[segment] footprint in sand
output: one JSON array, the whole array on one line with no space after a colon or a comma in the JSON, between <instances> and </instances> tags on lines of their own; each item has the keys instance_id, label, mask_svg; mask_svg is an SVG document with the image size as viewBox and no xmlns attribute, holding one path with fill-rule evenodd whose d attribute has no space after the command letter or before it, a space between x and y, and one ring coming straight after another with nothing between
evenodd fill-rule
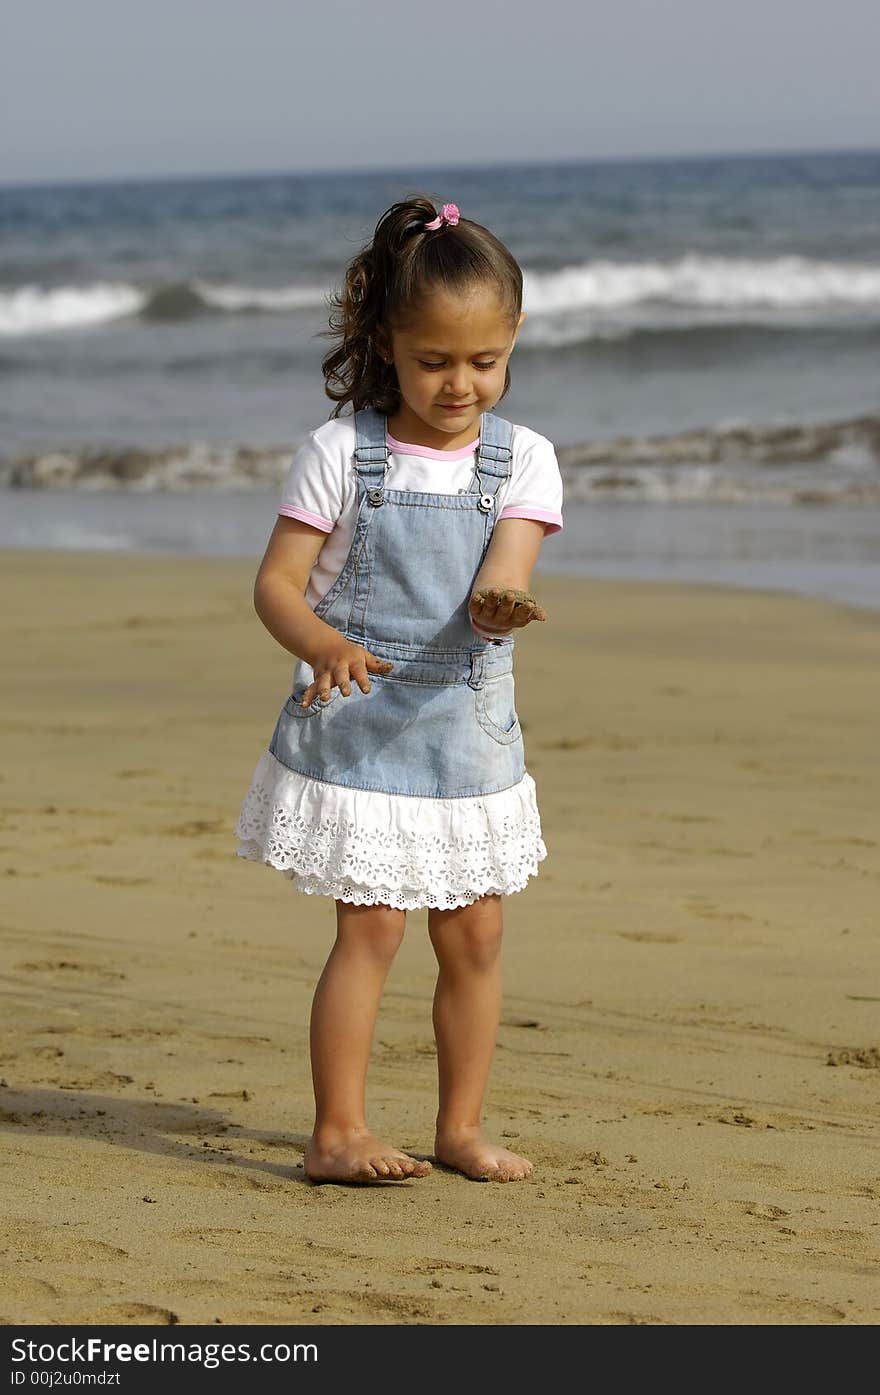
<instances>
[{"instance_id":1,"label":"footprint in sand","mask_svg":"<svg viewBox=\"0 0 880 1395\"><path fill-rule=\"evenodd\" d=\"M618 937L629 941L664 944L676 944L682 942L683 937L674 934L634 931L632 932L617 932Z\"/></svg>"},{"instance_id":2,"label":"footprint in sand","mask_svg":"<svg viewBox=\"0 0 880 1395\"><path fill-rule=\"evenodd\" d=\"M169 835L187 837L196 837L204 835L223 833L227 832L228 821L225 816L212 819L198 819L175 825L166 826L163 831Z\"/></svg>"},{"instance_id":3,"label":"footprint in sand","mask_svg":"<svg viewBox=\"0 0 880 1395\"><path fill-rule=\"evenodd\" d=\"M96 977L105 981L112 980L125 980L127 976L124 972L111 970L101 965L88 964L73 960L60 959L40 961L22 961L13 966L17 969L38 972L80 973Z\"/></svg>"},{"instance_id":4,"label":"footprint in sand","mask_svg":"<svg viewBox=\"0 0 880 1395\"><path fill-rule=\"evenodd\" d=\"M119 886L139 886L149 884L151 879L144 877L140 877L120 875L93 875L92 880L98 883Z\"/></svg>"},{"instance_id":5,"label":"footprint in sand","mask_svg":"<svg viewBox=\"0 0 880 1395\"><path fill-rule=\"evenodd\" d=\"M112 1304L101 1308L90 1317L89 1321L106 1324L159 1325L174 1325L180 1322L179 1316L170 1309L138 1302Z\"/></svg>"}]
</instances>

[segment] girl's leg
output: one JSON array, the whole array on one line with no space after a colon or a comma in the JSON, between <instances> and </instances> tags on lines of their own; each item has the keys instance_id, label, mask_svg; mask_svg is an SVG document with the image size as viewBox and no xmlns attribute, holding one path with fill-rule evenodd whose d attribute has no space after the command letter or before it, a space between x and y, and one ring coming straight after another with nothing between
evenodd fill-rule
<instances>
[{"instance_id":1,"label":"girl's leg","mask_svg":"<svg viewBox=\"0 0 880 1395\"><path fill-rule=\"evenodd\" d=\"M433 1013L438 1056L439 1100L435 1146L436 1159L474 1179L504 1181L519 1180L532 1173L532 1162L486 1140L480 1129L480 1114L495 1044L501 1001L500 951L502 934L501 897L488 894L466 907L449 910L429 909L428 928L439 966Z\"/></svg>"},{"instance_id":2,"label":"girl's leg","mask_svg":"<svg viewBox=\"0 0 880 1395\"><path fill-rule=\"evenodd\" d=\"M382 1178L392 1180L424 1176L431 1166L373 1138L365 1122L365 1090L368 1061L383 985L405 929L405 912L386 906L357 906L336 900L337 937L314 994L310 1027L311 1062L316 1109L314 1130L304 1156L304 1170L313 1180L366 1181Z\"/></svg>"}]
</instances>

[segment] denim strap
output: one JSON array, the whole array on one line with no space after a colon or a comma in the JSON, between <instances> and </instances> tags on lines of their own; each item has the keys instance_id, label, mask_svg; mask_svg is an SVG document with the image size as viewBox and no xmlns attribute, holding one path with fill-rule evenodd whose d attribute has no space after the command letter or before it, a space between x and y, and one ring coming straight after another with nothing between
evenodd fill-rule
<instances>
[{"instance_id":1,"label":"denim strap","mask_svg":"<svg viewBox=\"0 0 880 1395\"><path fill-rule=\"evenodd\" d=\"M354 454L355 466L370 503L375 505L382 504L385 478L390 464L390 455L386 439L386 417L374 408L358 410L354 415L356 442Z\"/></svg>"},{"instance_id":2,"label":"denim strap","mask_svg":"<svg viewBox=\"0 0 880 1395\"><path fill-rule=\"evenodd\" d=\"M354 456L356 469L371 502L380 502L391 455L386 441L387 417L373 408L358 410L354 415L356 438ZM470 492L494 496L501 482L509 477L511 468L513 426L511 422L490 412L481 415L480 437L475 449L475 475Z\"/></svg>"}]
</instances>

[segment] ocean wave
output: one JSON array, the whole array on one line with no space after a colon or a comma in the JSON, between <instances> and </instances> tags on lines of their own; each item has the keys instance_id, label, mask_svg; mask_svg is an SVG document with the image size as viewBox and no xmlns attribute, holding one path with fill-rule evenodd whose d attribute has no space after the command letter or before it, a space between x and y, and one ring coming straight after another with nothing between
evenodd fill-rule
<instances>
[{"instance_id":1,"label":"ocean wave","mask_svg":"<svg viewBox=\"0 0 880 1395\"><path fill-rule=\"evenodd\" d=\"M0 487L11 488L77 490L129 490L139 492L242 491L277 486L285 476L293 453L288 448L224 447L198 442L186 445L153 449L137 447L95 448L88 447L19 454L0 462Z\"/></svg>"},{"instance_id":2,"label":"ocean wave","mask_svg":"<svg viewBox=\"0 0 880 1395\"><path fill-rule=\"evenodd\" d=\"M880 415L839 421L784 425L729 423L667 435L630 436L558 447L557 453L568 501L602 498L661 502L678 501L880 504ZM237 491L277 488L285 477L293 454L290 448L225 447L196 443L175 448L88 448L21 454L0 462L0 484L10 488L76 490L127 490L144 492Z\"/></svg>"},{"instance_id":3,"label":"ocean wave","mask_svg":"<svg viewBox=\"0 0 880 1395\"><path fill-rule=\"evenodd\" d=\"M691 254L669 264L593 262L549 272L524 274L523 306L528 315L519 340L524 349L551 350L594 342L631 341L643 335L683 337L712 331L729 335L745 330L795 333L830 328L847 332L871 332L880 324L880 267L814 261L792 256L765 260L717 258Z\"/></svg>"},{"instance_id":4,"label":"ocean wave","mask_svg":"<svg viewBox=\"0 0 880 1395\"><path fill-rule=\"evenodd\" d=\"M774 312L760 311L720 312L716 310L653 312L647 310L610 315L606 312L581 311L525 322L518 338L518 352L540 355L562 350L612 354L619 348L626 353L643 345L658 354L668 347L678 356L684 353L722 352L727 355L748 353L767 344L770 340L793 334L808 334L815 345L817 336L844 336L847 344L859 339L869 348L872 340L880 341L880 308L872 321L863 310L860 316L803 311Z\"/></svg>"},{"instance_id":5,"label":"ocean wave","mask_svg":"<svg viewBox=\"0 0 880 1395\"><path fill-rule=\"evenodd\" d=\"M528 317L522 333L522 344L553 348L589 339L620 338L651 328L685 330L702 325L766 324L796 330L830 322L845 322L845 316L880 318L880 265L828 262L794 256L760 259L714 257L692 253L673 261L614 262L596 259L550 271L524 270L523 304ZM262 287L195 279L150 286L121 283L50 287L28 285L0 291L0 335L18 335L97 325L133 314L148 319L180 320L204 314L288 313L325 307L330 286L312 284Z\"/></svg>"},{"instance_id":6,"label":"ocean wave","mask_svg":"<svg viewBox=\"0 0 880 1395\"><path fill-rule=\"evenodd\" d=\"M841 421L780 425L723 424L666 435L621 437L560 447L557 452L568 501L607 498L657 502L696 500L717 503L755 502L793 504L880 505L880 417L869 416Z\"/></svg>"},{"instance_id":7,"label":"ocean wave","mask_svg":"<svg viewBox=\"0 0 880 1395\"><path fill-rule=\"evenodd\" d=\"M147 303L149 296L132 285L122 283L98 283L90 286L46 288L35 285L26 285L13 290L0 291L0 335L12 336L90 326L139 313Z\"/></svg>"},{"instance_id":8,"label":"ocean wave","mask_svg":"<svg viewBox=\"0 0 880 1395\"><path fill-rule=\"evenodd\" d=\"M761 260L688 254L671 263L594 261L547 272L524 272L524 306L533 315L549 315L581 308L608 310L647 304L675 306L747 309L751 307L788 309L815 306L880 306L880 266L824 262L791 255Z\"/></svg>"},{"instance_id":9,"label":"ocean wave","mask_svg":"<svg viewBox=\"0 0 880 1395\"><path fill-rule=\"evenodd\" d=\"M234 285L211 284L197 280L193 283L196 291L209 306L228 312L239 312L253 310L269 312L281 312L324 306L327 289L310 286L292 286L276 288L259 288Z\"/></svg>"},{"instance_id":10,"label":"ocean wave","mask_svg":"<svg viewBox=\"0 0 880 1395\"><path fill-rule=\"evenodd\" d=\"M303 286L268 288L213 284L196 279L192 282L171 283L143 289L128 283L95 283L90 285L47 288L35 284L0 291L0 335L10 337L94 326L132 316L150 320L183 320L207 313L288 312L325 305L325 292L322 288Z\"/></svg>"}]
</instances>

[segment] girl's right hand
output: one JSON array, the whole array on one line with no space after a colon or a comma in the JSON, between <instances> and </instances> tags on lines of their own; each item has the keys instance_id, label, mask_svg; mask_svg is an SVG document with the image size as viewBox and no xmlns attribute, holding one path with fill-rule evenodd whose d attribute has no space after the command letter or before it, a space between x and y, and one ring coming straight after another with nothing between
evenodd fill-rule
<instances>
[{"instance_id":1,"label":"girl's right hand","mask_svg":"<svg viewBox=\"0 0 880 1395\"><path fill-rule=\"evenodd\" d=\"M378 658L369 651L342 636L337 636L336 641L330 641L312 663L314 678L305 690L299 706L308 708L318 695L324 702L328 700L333 687L338 685L343 696L351 694L351 679L355 681L364 693L370 692L369 672L385 675L393 669L392 663Z\"/></svg>"}]
</instances>

